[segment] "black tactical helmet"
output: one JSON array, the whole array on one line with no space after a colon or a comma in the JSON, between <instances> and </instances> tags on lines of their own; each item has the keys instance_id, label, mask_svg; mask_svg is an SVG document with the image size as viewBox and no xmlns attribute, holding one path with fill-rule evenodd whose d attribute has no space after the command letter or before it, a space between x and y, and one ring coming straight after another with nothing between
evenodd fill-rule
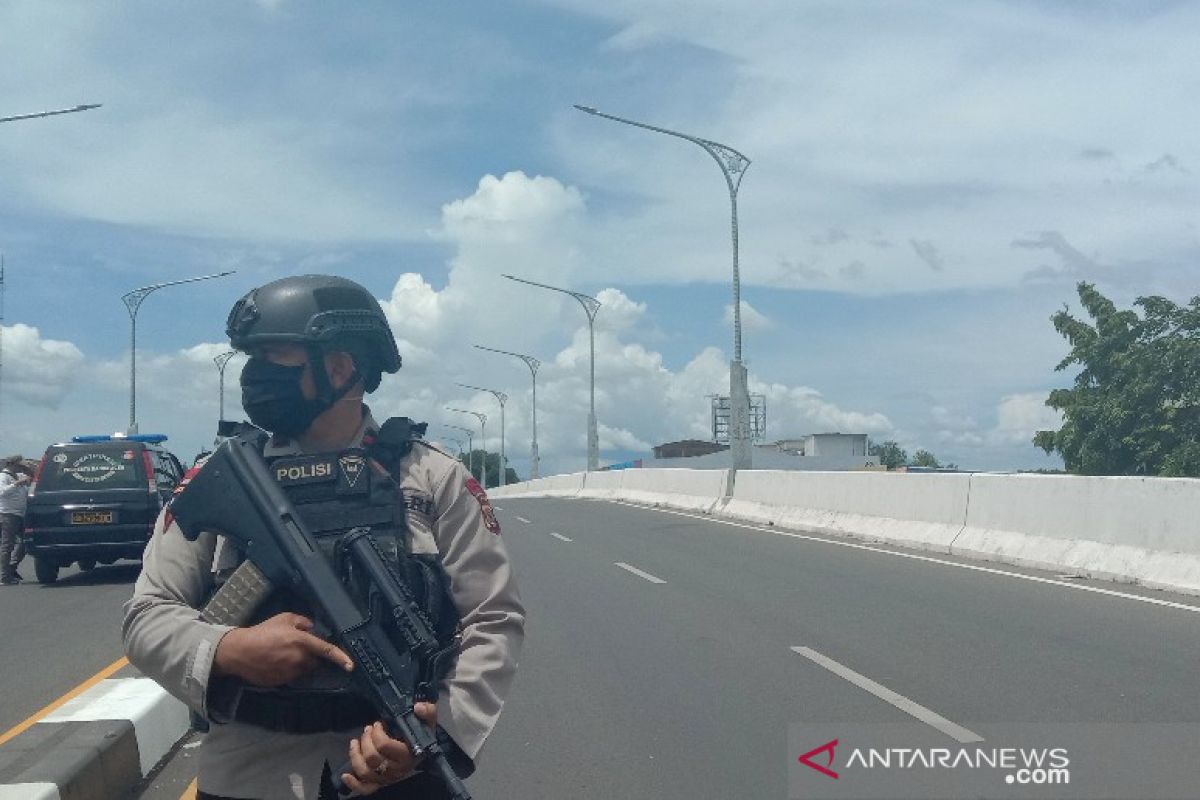
<instances>
[{"instance_id":1,"label":"black tactical helmet","mask_svg":"<svg viewBox=\"0 0 1200 800\"><path fill-rule=\"evenodd\" d=\"M366 382L367 392L378 386L378 371L394 373L401 367L401 360L394 337L379 303L364 287L349 279L325 275L304 275L283 278L253 289L233 306L228 318L226 332L234 349L248 352L259 345L289 343L305 346L311 353L332 350L348 350L361 360L365 355L370 364L356 363Z\"/></svg>"}]
</instances>

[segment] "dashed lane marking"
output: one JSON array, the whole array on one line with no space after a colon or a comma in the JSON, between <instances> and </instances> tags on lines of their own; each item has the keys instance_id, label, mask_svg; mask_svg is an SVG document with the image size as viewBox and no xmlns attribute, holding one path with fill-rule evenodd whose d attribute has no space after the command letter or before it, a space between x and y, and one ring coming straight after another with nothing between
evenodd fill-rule
<instances>
[{"instance_id":1,"label":"dashed lane marking","mask_svg":"<svg viewBox=\"0 0 1200 800\"><path fill-rule=\"evenodd\" d=\"M1007 577L1030 582L1057 586L1073 590L1120 598L1163 607L1200 614L1200 605L1192 605L1098 587L1015 572L968 563L961 563L939 558L904 552L822 536L782 530L776 528L731 521L706 515L702 516L689 513L659 508L653 508L623 501L608 501L616 504L653 512L674 515L751 531L807 541L816 542L977 572L981 573Z\"/></svg>"},{"instance_id":2,"label":"dashed lane marking","mask_svg":"<svg viewBox=\"0 0 1200 800\"><path fill-rule=\"evenodd\" d=\"M573 542L573 539L556 532L551 532L551 536L562 541L567 542Z\"/></svg>"},{"instance_id":3,"label":"dashed lane marking","mask_svg":"<svg viewBox=\"0 0 1200 800\"><path fill-rule=\"evenodd\" d=\"M523 523L527 524L531 524L531 520L525 518L520 516L516 516L516 519Z\"/></svg>"},{"instance_id":4,"label":"dashed lane marking","mask_svg":"<svg viewBox=\"0 0 1200 800\"><path fill-rule=\"evenodd\" d=\"M943 717L935 712L808 647L790 647L791 650L803 656L854 685L870 693L961 743L965 744L984 741L981 736Z\"/></svg>"},{"instance_id":5,"label":"dashed lane marking","mask_svg":"<svg viewBox=\"0 0 1200 800\"><path fill-rule=\"evenodd\" d=\"M623 562L615 562L615 565L627 571L652 583L665 585L666 581Z\"/></svg>"}]
</instances>

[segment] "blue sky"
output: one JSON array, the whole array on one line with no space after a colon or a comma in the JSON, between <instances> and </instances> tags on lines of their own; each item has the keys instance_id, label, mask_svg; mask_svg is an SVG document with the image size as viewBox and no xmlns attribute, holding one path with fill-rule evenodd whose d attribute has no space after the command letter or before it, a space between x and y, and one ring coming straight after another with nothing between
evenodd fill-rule
<instances>
[{"instance_id":1,"label":"blue sky","mask_svg":"<svg viewBox=\"0 0 1200 800\"><path fill-rule=\"evenodd\" d=\"M508 392L508 454L524 474L529 432L529 375L520 363L472 350L474 342L540 356L539 430L546 467L572 470L583 464L587 340L579 308L498 278L503 271L599 295L598 397L605 461L637 456L652 443L705 434L707 394L725 390L730 351L728 202L717 167L695 146L575 112L573 102L729 143L753 159L740 194L746 356L755 388L767 394L772 438L829 430L867 432L975 469L1055 466L1028 443L1033 431L1056 422L1041 400L1070 377L1052 371L1065 349L1048 319L1090 279L1123 303L1142 293L1185 299L1197 291L1195 93L1200 9L1189 3L971 2L718 2L688 0L324 4L299 0L96 4L15 0L0 7L0 116L99 101L101 110L0 126L0 247L8 265L0 413L0 449L32 451L79 431L116 430L127 424L128 320L119 295L139 285L231 269L236 276L153 294L139 316L139 423L168 432L185 457L212 439L217 406L217 355L227 308L248 288L286 274L331 271L362 281L385 303L407 362L374 401L380 412L461 424L446 404L499 415L494 400L455 388L460 380ZM225 402L237 410L235 361Z\"/></svg>"}]
</instances>

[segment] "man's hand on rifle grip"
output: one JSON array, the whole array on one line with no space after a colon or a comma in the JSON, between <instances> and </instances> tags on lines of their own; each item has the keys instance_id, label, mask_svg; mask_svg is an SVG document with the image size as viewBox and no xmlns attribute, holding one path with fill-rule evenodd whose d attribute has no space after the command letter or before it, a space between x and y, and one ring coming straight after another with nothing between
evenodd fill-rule
<instances>
[{"instance_id":1,"label":"man's hand on rifle grip","mask_svg":"<svg viewBox=\"0 0 1200 800\"><path fill-rule=\"evenodd\" d=\"M275 687L291 682L315 670L322 661L328 661L348 672L353 669L353 662L341 649L311 633L313 624L311 620L297 613L283 612L251 627L232 629L220 639L214 659L213 669L216 675L237 677L253 685L264 687Z\"/></svg>"}]
</instances>

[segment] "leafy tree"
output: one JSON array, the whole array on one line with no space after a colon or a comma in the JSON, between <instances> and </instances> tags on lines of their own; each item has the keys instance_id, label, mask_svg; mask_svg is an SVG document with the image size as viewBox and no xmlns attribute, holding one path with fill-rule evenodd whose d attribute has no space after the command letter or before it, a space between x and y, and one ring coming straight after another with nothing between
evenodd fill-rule
<instances>
[{"instance_id":1,"label":"leafy tree","mask_svg":"<svg viewBox=\"0 0 1200 800\"><path fill-rule=\"evenodd\" d=\"M894 441L888 440L878 445L877 454L880 460L880 464L885 466L889 469L895 469L906 464L908 460L907 452L903 449Z\"/></svg>"},{"instance_id":2,"label":"leafy tree","mask_svg":"<svg viewBox=\"0 0 1200 800\"><path fill-rule=\"evenodd\" d=\"M932 452L922 449L917 451L910 463L911 466L924 467L936 469L942 466Z\"/></svg>"},{"instance_id":3,"label":"leafy tree","mask_svg":"<svg viewBox=\"0 0 1200 800\"><path fill-rule=\"evenodd\" d=\"M476 448L471 455L463 454L458 458L469 470L473 455L474 468L471 474L486 488L491 488L499 485L499 474L500 454ZM506 484L518 483L520 479L513 467L506 467ZM486 481L483 475L486 468Z\"/></svg>"},{"instance_id":4,"label":"leafy tree","mask_svg":"<svg viewBox=\"0 0 1200 800\"><path fill-rule=\"evenodd\" d=\"M1077 288L1080 301L1092 323L1073 317L1065 307L1051 318L1055 328L1071 344L1069 353L1056 367L1060 372L1077 365L1080 370L1071 388L1052 390L1045 404L1062 412L1064 423L1058 431L1038 431L1033 443L1048 453L1059 452L1069 472L1093 475L1147 475L1200 476L1200 296L1183 306L1159 296L1141 297L1134 302L1135 309L1121 310L1092 285L1082 281Z\"/></svg>"}]
</instances>

